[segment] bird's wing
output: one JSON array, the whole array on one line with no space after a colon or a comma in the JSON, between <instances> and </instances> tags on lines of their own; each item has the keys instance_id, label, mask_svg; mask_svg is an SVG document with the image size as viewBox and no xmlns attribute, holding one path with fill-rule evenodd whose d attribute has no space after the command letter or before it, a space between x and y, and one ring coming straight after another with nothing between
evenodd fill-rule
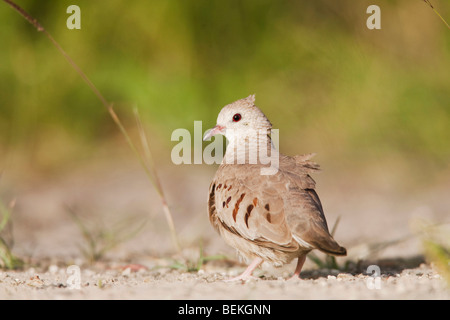
<instances>
[{"instance_id":1,"label":"bird's wing","mask_svg":"<svg viewBox=\"0 0 450 320\"><path fill-rule=\"evenodd\" d=\"M279 176L275 175L269 176L260 176L261 165L245 165L224 165L220 167L210 188L210 218L212 223L219 223L221 227L259 245L283 250L294 251L299 248L293 238L285 219L284 199L279 191L285 190L286 186Z\"/></svg>"},{"instance_id":2,"label":"bird's wing","mask_svg":"<svg viewBox=\"0 0 450 320\"><path fill-rule=\"evenodd\" d=\"M337 243L330 234L328 228L322 205L318 195L315 190L315 182L308 174L319 169L318 165L309 160L314 154L305 155L292 157L283 156L280 162L280 170L284 177L290 181L290 186L288 195L285 199L286 220L292 233L294 238L301 244L308 245L314 248L330 254L339 255L346 255L346 250Z\"/></svg>"},{"instance_id":3,"label":"bird's wing","mask_svg":"<svg viewBox=\"0 0 450 320\"><path fill-rule=\"evenodd\" d=\"M221 165L210 188L210 219L216 219L214 223L220 223L222 227L246 239L263 246L295 251L300 246L309 249L316 248L326 251L333 252L337 250L333 244L335 242L329 234L319 199L314 190L314 181L307 173L312 167L302 168L301 161L295 158L282 156L280 160L280 169L275 175L260 175L261 165ZM303 160L309 162L308 158Z\"/></svg>"}]
</instances>

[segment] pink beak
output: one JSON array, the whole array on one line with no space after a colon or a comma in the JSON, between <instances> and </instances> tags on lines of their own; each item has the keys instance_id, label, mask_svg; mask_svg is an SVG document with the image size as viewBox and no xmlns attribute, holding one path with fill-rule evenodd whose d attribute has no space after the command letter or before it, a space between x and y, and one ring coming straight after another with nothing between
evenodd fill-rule
<instances>
[{"instance_id":1,"label":"pink beak","mask_svg":"<svg viewBox=\"0 0 450 320\"><path fill-rule=\"evenodd\" d=\"M210 140L212 136L216 135L217 134L224 134L226 128L222 126L218 125L215 126L215 127L206 132L206 133L203 138L203 141Z\"/></svg>"}]
</instances>

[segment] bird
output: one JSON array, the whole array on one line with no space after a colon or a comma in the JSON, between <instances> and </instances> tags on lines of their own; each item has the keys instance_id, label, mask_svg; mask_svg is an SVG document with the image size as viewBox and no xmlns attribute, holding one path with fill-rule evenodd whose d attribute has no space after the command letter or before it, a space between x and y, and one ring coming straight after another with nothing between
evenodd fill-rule
<instances>
[{"instance_id":1,"label":"bird","mask_svg":"<svg viewBox=\"0 0 450 320\"><path fill-rule=\"evenodd\" d=\"M216 172L209 188L207 203L208 213L210 223L228 245L236 249L239 255L249 264L246 270L238 276L226 281L240 280L245 281L254 278L252 274L264 261L278 267L297 259L297 265L292 278L299 278L307 254L312 250L316 249L330 255L345 256L348 251L338 244L329 231L321 202L315 188L315 182L310 174L319 170L319 165L310 160L315 154L309 154L290 156L279 153L271 138L272 124L261 110L255 104L255 94L222 107L218 115L216 126L206 132L203 140L210 140L214 136L220 134L225 136L228 142L223 159ZM272 158L277 157L276 166L268 163L267 159L255 158L254 154L269 154Z\"/></svg>"}]
</instances>

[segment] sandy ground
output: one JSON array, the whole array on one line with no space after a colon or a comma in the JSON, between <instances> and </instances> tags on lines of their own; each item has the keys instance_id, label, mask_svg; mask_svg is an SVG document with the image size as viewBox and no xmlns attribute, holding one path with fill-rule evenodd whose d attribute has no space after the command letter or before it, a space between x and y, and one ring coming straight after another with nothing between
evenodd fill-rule
<instances>
[{"instance_id":1,"label":"sandy ground","mask_svg":"<svg viewBox=\"0 0 450 320\"><path fill-rule=\"evenodd\" d=\"M130 269L121 270L111 269L98 271L94 268L81 268L80 273L80 288L76 287L77 282L72 279L72 271L52 265L46 272L39 272L33 268L21 272L1 272L0 277L0 299L219 299L223 300L248 299L281 299L285 300L296 299L449 299L450 295L440 275L425 264L413 269L405 269L398 273L383 274L379 280L366 275L345 273L334 270L323 270L317 273L307 272L303 279L287 280L274 277L251 280L246 283L230 283L221 281L238 270L235 270L188 272L166 269L155 271L144 270L132 273Z\"/></svg>"},{"instance_id":2,"label":"sandy ground","mask_svg":"<svg viewBox=\"0 0 450 320\"><path fill-rule=\"evenodd\" d=\"M160 171L183 249L182 253L175 254L158 196L133 159L113 167L103 166L88 166L73 169L71 173L45 180L33 178L16 180L6 173L1 184L14 186L1 194L4 201L16 198L13 225L14 253L25 261L25 268L17 270L0 270L0 299L450 299L450 290L437 268L424 258L421 238L417 231L421 220L449 224L448 179L432 181L432 186L419 190L393 194L394 185L390 183L368 185L364 177L350 181L332 173L315 176L330 228L340 216L335 238L348 249L348 257L338 258L337 262L341 270L320 268L308 258L300 279L286 281L295 267L295 262L279 269L264 265L256 274L259 278L246 282L229 283L222 281L244 270L245 266L239 263L233 250L227 247L210 226L206 214L206 193L215 168L173 166ZM89 263L81 249L87 246L80 228L68 214L69 208L78 214L90 230L118 232L134 229L145 221L144 225L137 234L107 251L99 262ZM185 266L197 266L201 246L205 255L223 255L227 258L203 263L199 270L188 271ZM369 264L379 266L380 275L367 273Z\"/></svg>"}]
</instances>

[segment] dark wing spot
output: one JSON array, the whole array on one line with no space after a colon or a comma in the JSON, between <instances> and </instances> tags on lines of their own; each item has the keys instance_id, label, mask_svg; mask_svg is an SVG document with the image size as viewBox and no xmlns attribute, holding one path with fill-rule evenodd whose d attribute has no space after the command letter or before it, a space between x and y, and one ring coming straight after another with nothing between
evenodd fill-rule
<instances>
[{"instance_id":1,"label":"dark wing spot","mask_svg":"<svg viewBox=\"0 0 450 320\"><path fill-rule=\"evenodd\" d=\"M211 188L208 201L208 205L209 213L210 217L215 214L215 184L213 184Z\"/></svg>"},{"instance_id":2,"label":"dark wing spot","mask_svg":"<svg viewBox=\"0 0 450 320\"><path fill-rule=\"evenodd\" d=\"M271 222L271 215L272 214L268 213L266 215L266 219L270 224Z\"/></svg>"},{"instance_id":3,"label":"dark wing spot","mask_svg":"<svg viewBox=\"0 0 450 320\"><path fill-rule=\"evenodd\" d=\"M228 205L231 200L231 196L229 196L226 201L226 206L228 209Z\"/></svg>"},{"instance_id":4,"label":"dark wing spot","mask_svg":"<svg viewBox=\"0 0 450 320\"><path fill-rule=\"evenodd\" d=\"M254 206L251 204L247 207L247 211L244 218L245 223L248 229L249 226L248 225L248 220L250 216L252 209L253 211Z\"/></svg>"},{"instance_id":5,"label":"dark wing spot","mask_svg":"<svg viewBox=\"0 0 450 320\"><path fill-rule=\"evenodd\" d=\"M236 202L235 207L234 207L232 216L234 221L236 222L236 216L238 212L239 208L239 206L245 196L245 193L242 193L240 197Z\"/></svg>"},{"instance_id":6,"label":"dark wing spot","mask_svg":"<svg viewBox=\"0 0 450 320\"><path fill-rule=\"evenodd\" d=\"M256 207L258 200L256 197L253 199L253 205Z\"/></svg>"},{"instance_id":7,"label":"dark wing spot","mask_svg":"<svg viewBox=\"0 0 450 320\"><path fill-rule=\"evenodd\" d=\"M222 186L222 184L220 184L218 185L216 190L219 190Z\"/></svg>"},{"instance_id":8,"label":"dark wing spot","mask_svg":"<svg viewBox=\"0 0 450 320\"><path fill-rule=\"evenodd\" d=\"M267 211L270 211L270 207L268 203L267 205L266 203L265 208Z\"/></svg>"},{"instance_id":9,"label":"dark wing spot","mask_svg":"<svg viewBox=\"0 0 450 320\"><path fill-rule=\"evenodd\" d=\"M223 204L223 208L225 208L226 202L224 200Z\"/></svg>"},{"instance_id":10,"label":"dark wing spot","mask_svg":"<svg viewBox=\"0 0 450 320\"><path fill-rule=\"evenodd\" d=\"M232 185L230 185L227 190L230 191L232 187Z\"/></svg>"}]
</instances>

